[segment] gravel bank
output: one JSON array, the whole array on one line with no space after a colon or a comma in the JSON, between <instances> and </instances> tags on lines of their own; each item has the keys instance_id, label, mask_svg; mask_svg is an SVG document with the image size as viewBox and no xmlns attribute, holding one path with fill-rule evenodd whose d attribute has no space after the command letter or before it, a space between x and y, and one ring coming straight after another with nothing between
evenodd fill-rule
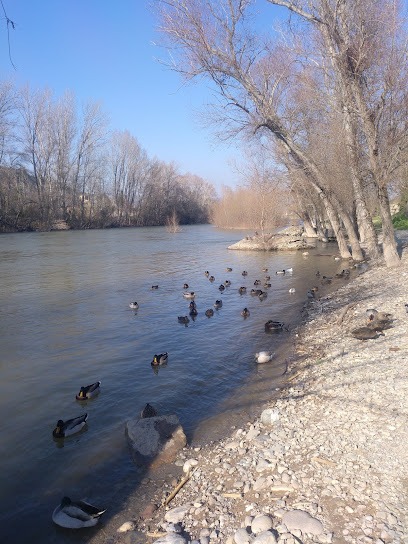
<instances>
[{"instance_id":1,"label":"gravel bank","mask_svg":"<svg viewBox=\"0 0 408 544\"><path fill-rule=\"evenodd\" d=\"M404 249L402 268L392 271L382 266L369 270L327 297L309 303L307 323L292 333L297 358L289 363L288 383L278 398L265 407L261 417L234 429L231 436L203 448L184 448L175 465L162 475L148 475L140 489L139 502L130 504L95 536L92 542L133 544L147 542L182 544L189 542L202 544L223 543L229 544L366 543L383 544L408 542L408 346L407 335L408 315L404 306L408 301L408 250ZM368 307L392 313L394 325L377 339L364 341L355 339L349 331L365 323ZM184 469L190 471L190 478L167 507L155 508L176 484ZM123 532L115 532L124 521L130 522ZM407 246L407 237L400 234L400 240Z\"/></svg>"}]
</instances>

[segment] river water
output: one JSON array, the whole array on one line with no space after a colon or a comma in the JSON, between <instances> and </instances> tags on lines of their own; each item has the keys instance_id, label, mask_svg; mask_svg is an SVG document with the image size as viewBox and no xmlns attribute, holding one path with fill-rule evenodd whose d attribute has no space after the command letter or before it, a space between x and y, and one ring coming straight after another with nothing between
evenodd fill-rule
<instances>
[{"instance_id":1,"label":"river water","mask_svg":"<svg viewBox=\"0 0 408 544\"><path fill-rule=\"evenodd\" d=\"M126 420L139 414L148 401L162 413L177 413L190 441L205 421L223 411L246 383L258 384L273 376L273 363L267 372L254 362L254 352L278 347L287 334L265 335L264 322L275 318L291 325L297 322L309 288L316 283L316 269L329 276L346 266L326 255L337 252L334 244L317 247L306 258L299 252L278 253L230 251L226 247L242 238L243 232L218 229L210 226L190 226L176 234L168 233L165 228L151 228L11 234L0 236L0 349L0 457L0 535L9 542L85 542L87 537L68 534L51 523L51 513L63 495L89 498L104 505L132 476L134 469L127 447L124 431ZM67 419L88 412L88 423L81 433L61 441L52 439L52 431L58 419ZM195 294L199 315L185 327L176 317L188 314L188 301L183 296L184 282ZM83 403L74 400L80 386L102 381L100 396ZM257 278L262 281L267 273L271 276L267 299L262 301L248 294ZM155 373L150 364L154 353L169 352L168 365ZM203 313L221 298L224 306L208 319ZM217 287L228 278L232 285L221 294ZM294 273L276 276L275 271L291 267ZM247 306L252 314L245 320L239 313ZM240 295L237 288L243 284L249 289L246 295ZM131 301L138 301L139 311L128 308ZM204 274L207 269L216 279L212 284Z\"/></svg>"}]
</instances>

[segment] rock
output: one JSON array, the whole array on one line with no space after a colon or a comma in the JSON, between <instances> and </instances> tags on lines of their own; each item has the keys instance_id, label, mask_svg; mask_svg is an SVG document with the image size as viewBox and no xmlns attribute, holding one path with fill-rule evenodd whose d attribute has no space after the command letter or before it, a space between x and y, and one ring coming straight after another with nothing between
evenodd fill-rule
<instances>
[{"instance_id":1,"label":"rock","mask_svg":"<svg viewBox=\"0 0 408 544\"><path fill-rule=\"evenodd\" d=\"M134 461L138 465L149 465L153 468L163 464L170 463L174 461L178 452L186 445L187 440L178 418L176 415L165 415L155 417L129 420L126 424L126 433L131 449Z\"/></svg>"},{"instance_id":2,"label":"rock","mask_svg":"<svg viewBox=\"0 0 408 544\"><path fill-rule=\"evenodd\" d=\"M279 411L275 409L265 409L261 414L261 422L265 425L272 425L278 421L279 419Z\"/></svg>"},{"instance_id":3,"label":"rock","mask_svg":"<svg viewBox=\"0 0 408 544\"><path fill-rule=\"evenodd\" d=\"M305 240L303 236L303 227L289 227L275 234L271 234L269 233L262 236L247 237L228 247L228 249L237 250L259 250L263 251L282 250L291 250L306 249L314 247L314 245L308 241Z\"/></svg>"},{"instance_id":4,"label":"rock","mask_svg":"<svg viewBox=\"0 0 408 544\"><path fill-rule=\"evenodd\" d=\"M192 468L198 464L198 461L195 459L188 459L183 465L183 471L186 473L190 472Z\"/></svg>"},{"instance_id":5,"label":"rock","mask_svg":"<svg viewBox=\"0 0 408 544\"><path fill-rule=\"evenodd\" d=\"M182 506L180 506L172 509L166 512L165 516L165 520L172 523L179 523L183 520L185 516L189 511L191 507L190 503Z\"/></svg>"},{"instance_id":6,"label":"rock","mask_svg":"<svg viewBox=\"0 0 408 544\"><path fill-rule=\"evenodd\" d=\"M152 504L147 505L141 513L140 515L143 519L147 520L152 518L154 513L157 509L157 507L155 504L151 503Z\"/></svg>"},{"instance_id":7,"label":"rock","mask_svg":"<svg viewBox=\"0 0 408 544\"><path fill-rule=\"evenodd\" d=\"M124 532L133 531L135 528L135 523L131 521L129 521L124 523L118 528L117 532Z\"/></svg>"},{"instance_id":8,"label":"rock","mask_svg":"<svg viewBox=\"0 0 408 544\"><path fill-rule=\"evenodd\" d=\"M252 542L252 544L276 544L277 542L276 538L272 532L270 531L264 531L259 534L256 537Z\"/></svg>"},{"instance_id":9,"label":"rock","mask_svg":"<svg viewBox=\"0 0 408 544\"><path fill-rule=\"evenodd\" d=\"M323 526L321 522L306 512L301 510L294 510L287 512L283 515L282 522L289 530L300 529L304 533L309 533L315 535L321 535L324 531Z\"/></svg>"},{"instance_id":10,"label":"rock","mask_svg":"<svg viewBox=\"0 0 408 544\"><path fill-rule=\"evenodd\" d=\"M251 525L251 529L253 533L257 535L257 534L262 532L267 531L273 527L272 519L269 516L265 515L257 515L253 520Z\"/></svg>"},{"instance_id":11,"label":"rock","mask_svg":"<svg viewBox=\"0 0 408 544\"><path fill-rule=\"evenodd\" d=\"M160 538L152 543L155 544L185 544L188 542L187 541L183 536L176 533L170 533L165 536Z\"/></svg>"},{"instance_id":12,"label":"rock","mask_svg":"<svg viewBox=\"0 0 408 544\"><path fill-rule=\"evenodd\" d=\"M234 540L235 544L249 544L251 541L251 537L247 530L243 528L242 528L235 531L234 536Z\"/></svg>"}]
</instances>

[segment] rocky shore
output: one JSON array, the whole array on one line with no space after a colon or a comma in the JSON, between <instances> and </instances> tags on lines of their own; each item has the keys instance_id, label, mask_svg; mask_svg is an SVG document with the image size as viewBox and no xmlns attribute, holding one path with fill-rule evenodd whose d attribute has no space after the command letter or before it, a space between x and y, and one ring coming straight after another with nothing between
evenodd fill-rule
<instances>
[{"instance_id":1,"label":"rocky shore","mask_svg":"<svg viewBox=\"0 0 408 544\"><path fill-rule=\"evenodd\" d=\"M371 268L327 297L309 302L305 308L305 323L292 333L295 356L288 361L287 385L265 407L260 417L232 429L231 434L219 442L205 446L184 448L173 466L163 475L148 474L138 491L139 503L131 503L119 514L113 517L91 541L118 544L154 543L192 544L267 544L332 543L383 544L408 542L408 348L407 335L408 315L405 305L408 301L408 250L404 249L403 266L397 270L380 266ZM349 331L365 323L368 307L392 313L392 326L376 339L364 341L355 339ZM166 507L162 503L177 486L181 487ZM406 246L407 236L399 240Z\"/></svg>"},{"instance_id":2,"label":"rocky shore","mask_svg":"<svg viewBox=\"0 0 408 544\"><path fill-rule=\"evenodd\" d=\"M303 227L299 226L292 226L283 229L274 234L270 233L266 233L263 235L256 234L253 236L249 236L228 247L229 250L240 250L263 251L280 251L303 250L312 248L316 244L305 238L305 233Z\"/></svg>"}]
</instances>

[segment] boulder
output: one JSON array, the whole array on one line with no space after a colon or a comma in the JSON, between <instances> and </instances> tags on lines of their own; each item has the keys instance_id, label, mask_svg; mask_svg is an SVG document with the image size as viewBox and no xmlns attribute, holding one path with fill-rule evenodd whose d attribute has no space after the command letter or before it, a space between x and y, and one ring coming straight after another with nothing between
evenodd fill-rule
<instances>
[{"instance_id":1,"label":"boulder","mask_svg":"<svg viewBox=\"0 0 408 544\"><path fill-rule=\"evenodd\" d=\"M303 227L289 227L274 234L267 234L250 237L248 237L228 247L228 249L237 250L253 250L262 251L285 250L295 250L312 248L314 245L303 238Z\"/></svg>"},{"instance_id":2,"label":"boulder","mask_svg":"<svg viewBox=\"0 0 408 544\"><path fill-rule=\"evenodd\" d=\"M299 510L293 510L287 512L283 515L282 522L287 528L291 531L298 529L302 531L302 533L308 533L314 535L319 535L323 533L324 529L322 523L318 520L305 511Z\"/></svg>"},{"instance_id":3,"label":"boulder","mask_svg":"<svg viewBox=\"0 0 408 544\"><path fill-rule=\"evenodd\" d=\"M144 466L148 465L154 467L173 462L176 458L177 454L187 443L187 439L177 416L173 414L146 418L142 419L138 418L127 421L126 426L126 433L134 461L139 466Z\"/></svg>"}]
</instances>

